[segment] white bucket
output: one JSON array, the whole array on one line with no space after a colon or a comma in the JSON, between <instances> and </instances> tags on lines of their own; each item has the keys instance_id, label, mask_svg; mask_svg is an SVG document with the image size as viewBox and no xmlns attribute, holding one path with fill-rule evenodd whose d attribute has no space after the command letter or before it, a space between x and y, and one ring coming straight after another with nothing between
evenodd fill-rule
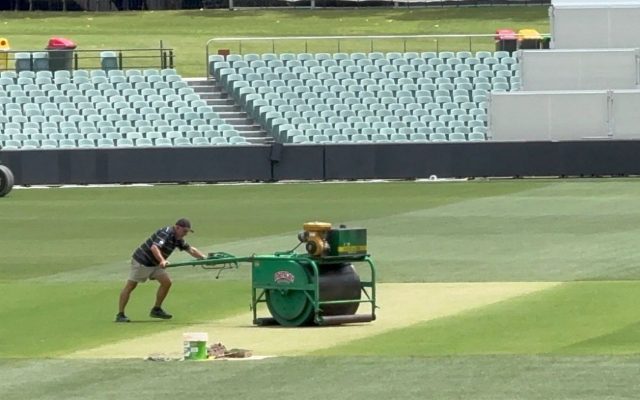
<instances>
[{"instance_id":1,"label":"white bucket","mask_svg":"<svg viewBox=\"0 0 640 400\"><path fill-rule=\"evenodd\" d=\"M203 360L208 358L207 347L208 333L204 332L192 332L188 333L184 333L183 338L184 360Z\"/></svg>"}]
</instances>

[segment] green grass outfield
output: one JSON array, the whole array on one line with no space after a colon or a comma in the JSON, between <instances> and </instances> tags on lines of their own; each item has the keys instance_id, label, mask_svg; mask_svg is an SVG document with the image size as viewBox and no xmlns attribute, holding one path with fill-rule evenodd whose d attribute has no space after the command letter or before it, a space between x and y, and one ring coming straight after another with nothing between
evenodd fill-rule
<instances>
[{"instance_id":1,"label":"green grass outfield","mask_svg":"<svg viewBox=\"0 0 640 400\"><path fill-rule=\"evenodd\" d=\"M495 7L369 9L279 10L243 10L239 11L215 10L128 12L110 13L0 12L0 35L8 39L13 50L44 49L50 36L66 37L76 41L79 49L90 50L109 48L158 48L160 40L167 46L175 49L176 67L183 76L205 76L205 43L213 37L333 36L338 35L394 35L492 33L499 28L534 28L545 34L549 31L547 7L493 6ZM469 39L441 40L437 47L433 40L411 41L407 43L407 51L469 50ZM338 52L337 43L333 41L309 42L308 52ZM305 52L304 42L284 41L276 45L275 52ZM403 51L403 43L397 40L375 42L374 51ZM341 51L370 51L370 41L348 41L341 44ZM274 50L270 43L244 43L242 51L265 53ZM493 39L475 39L471 44L473 51L492 49ZM237 43L223 43L212 48L213 53L219 48L228 48L235 52L239 51Z\"/></svg>"},{"instance_id":2,"label":"green grass outfield","mask_svg":"<svg viewBox=\"0 0 640 400\"><path fill-rule=\"evenodd\" d=\"M636 243L640 227L640 212L636 206L640 187L635 179L603 179L595 180L509 180L439 183L417 182L127 187L113 188L67 188L16 190L0 201L1 248L0 279L0 399L213 398L352 399L425 398L452 399L568 399L637 398L640 361L639 321L640 269ZM134 294L128 313L140 322L120 326L113 323L118 292L125 278L129 254L151 231L184 215L192 219L196 232L189 241L203 250L226 250L238 255L289 249L296 244L295 234L306 220L320 220L368 227L370 250L376 261L381 282L473 282L561 281L567 283L535 293L322 350L308 356L248 362L154 363L141 360L72 360L59 358L73 351L228 316L245 311L250 299L248 268L226 272L217 282L211 272L188 268L171 270L175 283L166 305L177 317L167 322L153 322L145 316L156 286L144 284Z\"/></svg>"}]
</instances>

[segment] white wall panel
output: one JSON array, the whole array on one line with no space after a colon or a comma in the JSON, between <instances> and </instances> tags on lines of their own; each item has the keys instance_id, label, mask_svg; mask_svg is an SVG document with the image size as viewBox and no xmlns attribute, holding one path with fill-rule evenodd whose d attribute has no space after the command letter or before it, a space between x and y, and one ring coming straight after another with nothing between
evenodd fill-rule
<instances>
[{"instance_id":1,"label":"white wall panel","mask_svg":"<svg viewBox=\"0 0 640 400\"><path fill-rule=\"evenodd\" d=\"M595 138L604 138L609 137L607 96L606 92L574 92L572 93L563 93L551 94L547 96L549 115L549 135L551 140L575 140Z\"/></svg>"},{"instance_id":2,"label":"white wall panel","mask_svg":"<svg viewBox=\"0 0 640 400\"><path fill-rule=\"evenodd\" d=\"M610 89L636 89L638 81L638 49L581 49L579 50L520 50L517 54L521 71L521 80L522 90L528 91L551 90L587 90Z\"/></svg>"},{"instance_id":3,"label":"white wall panel","mask_svg":"<svg viewBox=\"0 0 640 400\"><path fill-rule=\"evenodd\" d=\"M606 91L557 92L503 92L491 94L489 104L489 129L488 136L494 141L538 141L561 140L578 140L594 138L609 138L608 111L608 97Z\"/></svg>"},{"instance_id":4,"label":"white wall panel","mask_svg":"<svg viewBox=\"0 0 640 400\"><path fill-rule=\"evenodd\" d=\"M611 108L612 112L611 120L612 130L616 139L640 139L640 91L617 91L612 94Z\"/></svg>"},{"instance_id":5,"label":"white wall panel","mask_svg":"<svg viewBox=\"0 0 640 400\"><path fill-rule=\"evenodd\" d=\"M640 48L640 4L632 5L618 5L556 6L550 8L550 18L552 38L551 47L558 49L593 48Z\"/></svg>"},{"instance_id":6,"label":"white wall panel","mask_svg":"<svg viewBox=\"0 0 640 400\"><path fill-rule=\"evenodd\" d=\"M509 93L495 93L490 96L488 111L489 116L488 127L488 135L492 140L501 141L517 141L540 140L545 141L549 140L548 120L547 116L548 112L548 103L541 100L540 96L536 93L513 92Z\"/></svg>"}]
</instances>

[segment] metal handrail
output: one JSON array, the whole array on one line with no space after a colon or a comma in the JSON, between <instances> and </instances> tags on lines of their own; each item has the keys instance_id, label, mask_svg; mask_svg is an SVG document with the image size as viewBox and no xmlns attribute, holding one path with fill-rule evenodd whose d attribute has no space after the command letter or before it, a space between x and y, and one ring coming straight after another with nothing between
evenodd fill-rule
<instances>
[{"instance_id":1,"label":"metal handrail","mask_svg":"<svg viewBox=\"0 0 640 400\"><path fill-rule=\"evenodd\" d=\"M407 52L407 40L414 39L433 39L436 43L437 50L439 47L438 39L465 38L469 38L469 50L472 51L472 38L497 38L497 33L491 34L437 34L415 35L376 35L354 36L285 36L263 37L218 37L209 39L206 43L205 50L205 66L207 79L210 78L209 64L210 48L211 44L218 42L238 42L239 49L238 53L242 54L242 42L248 41L255 42L260 42L271 41L271 48L273 53L275 53L275 43L278 41L289 41L296 40L305 41L305 53L308 49L308 42L318 40L337 40L337 51L340 52L341 41L350 40L370 40L369 51L374 52L373 41L386 39L393 40L403 40L403 51ZM551 36L549 33L541 33L539 38L547 38ZM516 39L522 38L523 36L514 31Z\"/></svg>"},{"instance_id":2,"label":"metal handrail","mask_svg":"<svg viewBox=\"0 0 640 400\"><path fill-rule=\"evenodd\" d=\"M121 69L128 68L128 69L143 68L152 68L156 67L161 69L174 68L174 49L162 47L162 42L160 48L114 49L98 49L94 50L64 49L40 49L18 50L0 50L0 71L10 70L15 69L9 67L16 62L15 55L19 53L28 53L31 66L33 68L35 58L34 53L41 53L72 52L72 67L74 70L81 69L101 69L100 62L102 58L100 53L105 52L111 52L115 53L118 60L118 64Z\"/></svg>"}]
</instances>

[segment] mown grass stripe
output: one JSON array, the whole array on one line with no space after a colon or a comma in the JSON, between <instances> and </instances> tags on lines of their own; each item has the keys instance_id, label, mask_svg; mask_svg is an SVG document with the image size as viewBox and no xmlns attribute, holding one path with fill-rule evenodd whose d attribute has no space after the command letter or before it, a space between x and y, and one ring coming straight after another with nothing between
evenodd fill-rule
<instances>
[{"instance_id":1,"label":"mown grass stripe","mask_svg":"<svg viewBox=\"0 0 640 400\"><path fill-rule=\"evenodd\" d=\"M466 312L458 315L422 323L407 328L360 340L317 353L327 355L440 356L447 355L503 354L640 354L640 342L635 340L640 319L635 306L640 299L640 281L621 281L617 282L572 282L553 288Z\"/></svg>"}]
</instances>

